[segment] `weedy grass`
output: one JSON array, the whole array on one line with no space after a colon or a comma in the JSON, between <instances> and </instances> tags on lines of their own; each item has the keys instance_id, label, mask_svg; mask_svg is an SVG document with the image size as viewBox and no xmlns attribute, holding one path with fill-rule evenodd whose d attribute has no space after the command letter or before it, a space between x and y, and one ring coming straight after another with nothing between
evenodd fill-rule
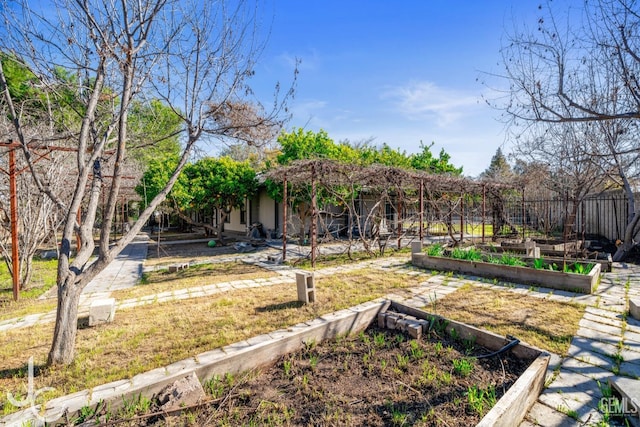
<instances>
[{"instance_id":1,"label":"weedy grass","mask_svg":"<svg viewBox=\"0 0 640 427\"><path fill-rule=\"evenodd\" d=\"M503 335L512 335L529 344L561 355L565 355L578 328L578 324L584 313L584 306L578 304L551 301L510 292L506 290L497 290L474 286L466 284L453 293L449 294L438 301L438 309L440 313L445 313L448 318L459 321Z\"/></svg>"},{"instance_id":2,"label":"weedy grass","mask_svg":"<svg viewBox=\"0 0 640 427\"><path fill-rule=\"evenodd\" d=\"M238 280L247 280L263 278L276 277L277 273L267 271L257 266L237 261L232 262L199 264L174 272L169 272L168 268L144 273L139 284L132 288L112 292L111 296L119 300L132 299L167 291L199 287L207 285Z\"/></svg>"}]
</instances>

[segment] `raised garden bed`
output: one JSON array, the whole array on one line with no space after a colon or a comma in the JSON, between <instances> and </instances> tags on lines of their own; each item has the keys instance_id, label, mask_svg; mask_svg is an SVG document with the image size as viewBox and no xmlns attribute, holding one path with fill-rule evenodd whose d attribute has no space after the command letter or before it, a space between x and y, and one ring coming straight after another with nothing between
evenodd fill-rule
<instances>
[{"instance_id":1,"label":"raised garden bed","mask_svg":"<svg viewBox=\"0 0 640 427\"><path fill-rule=\"evenodd\" d=\"M541 391L549 359L547 354L518 342L506 352L485 359L473 358L503 349L508 339L396 303L381 300L327 315L309 322L199 355L193 358L125 380L87 390L49 402L47 413L66 406L69 416L98 407L114 410L123 403L143 398L150 399L164 386L194 373L210 392L211 400L190 414L156 414L152 417L138 415L134 424L131 419L126 425L155 425L170 416L181 417L209 425L227 422L233 425L250 424L252 419L259 425L284 423L290 425L345 423L356 425L404 425L411 420L413 425L423 425L429 420L446 420L446 425L510 426L519 424ZM446 407L454 411L452 416L441 412ZM498 400L490 411L488 405L494 399ZM440 357L425 359L437 351ZM455 386L463 391L456 395ZM29 415L30 411L15 416Z\"/></svg>"},{"instance_id":2,"label":"raised garden bed","mask_svg":"<svg viewBox=\"0 0 640 427\"><path fill-rule=\"evenodd\" d=\"M553 264L545 264L547 260L539 260L539 268L534 268L533 264L529 266L519 265L509 265L502 263L496 263L479 260L458 259L444 256L433 256L423 252L413 252L412 257L412 264L422 268L441 271L448 271L488 278L496 278L522 284L526 284L561 290L588 294L592 293L597 285L601 269L600 264L596 263L572 262L572 267L578 270L588 271L587 275L562 271L556 271L562 268L562 262L558 268L558 262L552 271Z\"/></svg>"},{"instance_id":3,"label":"raised garden bed","mask_svg":"<svg viewBox=\"0 0 640 427\"><path fill-rule=\"evenodd\" d=\"M602 272L607 272L611 271L612 263L612 259L609 253L602 251L584 251L582 248L582 241L568 243L565 250L565 245L560 243L543 243L546 241L535 241L536 247L540 249L540 254L547 262L560 264L565 260L572 262L599 263ZM487 253L506 253L526 254L525 243L501 242L498 244L479 244L475 246Z\"/></svg>"}]
</instances>

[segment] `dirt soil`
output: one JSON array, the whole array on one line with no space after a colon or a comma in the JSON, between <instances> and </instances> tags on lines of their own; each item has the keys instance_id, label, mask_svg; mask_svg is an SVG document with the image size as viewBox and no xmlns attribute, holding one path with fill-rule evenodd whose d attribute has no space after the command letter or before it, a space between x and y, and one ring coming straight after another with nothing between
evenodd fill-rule
<instances>
[{"instance_id":1,"label":"dirt soil","mask_svg":"<svg viewBox=\"0 0 640 427\"><path fill-rule=\"evenodd\" d=\"M183 410L178 414L162 414L152 407L147 414L119 425L138 426L192 425L205 426L265 425L316 426L343 425L391 426L396 425L428 426L436 425L469 427L478 423L482 417L527 368L531 361L518 359L508 354L487 358L475 358L491 351L448 335L445 325L434 327L429 335L415 340L401 333L372 327L355 337L343 338L316 345L310 344L300 351L283 357L273 366L262 371L213 379L203 384L211 400L200 406Z\"/></svg>"}]
</instances>

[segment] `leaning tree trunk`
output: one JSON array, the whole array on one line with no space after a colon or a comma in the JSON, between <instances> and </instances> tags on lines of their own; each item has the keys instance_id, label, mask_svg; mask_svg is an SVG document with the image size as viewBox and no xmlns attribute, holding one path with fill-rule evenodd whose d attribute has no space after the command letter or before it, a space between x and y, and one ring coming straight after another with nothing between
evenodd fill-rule
<instances>
[{"instance_id":1,"label":"leaning tree trunk","mask_svg":"<svg viewBox=\"0 0 640 427\"><path fill-rule=\"evenodd\" d=\"M635 200L635 196L626 175L621 171L619 172L623 182L623 188L628 200L627 225L626 225L622 243L618 246L616 251L612 258L613 261L619 262L625 260L629 252L635 245L634 237L636 236L639 230L640 222L640 214L636 208Z\"/></svg>"},{"instance_id":2,"label":"leaning tree trunk","mask_svg":"<svg viewBox=\"0 0 640 427\"><path fill-rule=\"evenodd\" d=\"M59 364L69 365L73 360L75 355L75 343L77 332L77 319L80 296L82 292L82 287L74 283L76 278L75 274L71 273L66 276L64 281L60 281L58 285L58 295L57 316L54 333L54 338L48 357L48 365Z\"/></svg>"},{"instance_id":3,"label":"leaning tree trunk","mask_svg":"<svg viewBox=\"0 0 640 427\"><path fill-rule=\"evenodd\" d=\"M618 247L612 258L613 261L617 262L624 261L628 255L630 251L635 245L634 237L638 233L638 229L640 225L640 215L637 211L631 220L625 228L624 240Z\"/></svg>"}]
</instances>

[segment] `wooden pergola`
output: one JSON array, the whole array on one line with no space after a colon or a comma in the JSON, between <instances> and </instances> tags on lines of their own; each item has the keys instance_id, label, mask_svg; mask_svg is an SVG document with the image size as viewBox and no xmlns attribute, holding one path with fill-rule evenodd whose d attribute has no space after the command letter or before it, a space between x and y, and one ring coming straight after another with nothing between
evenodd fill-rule
<instances>
[{"instance_id":1,"label":"wooden pergola","mask_svg":"<svg viewBox=\"0 0 640 427\"><path fill-rule=\"evenodd\" d=\"M318 211L317 197L319 188L350 188L359 191L391 191L399 195L409 194L418 195L419 211L419 237L422 242L424 235L424 207L425 195L453 193L463 195L482 195L484 213L487 192L495 192L504 189L519 189L519 186L472 180L467 178L441 174L432 174L423 171L403 169L376 164L365 166L361 166L323 159L312 159L295 161L289 165L274 169L265 174L266 178L283 184L283 251L282 256L284 262L286 255L287 213L289 189L306 187L310 189L311 219L310 231L311 245L311 263L315 268L318 222ZM463 219L461 214L461 239L463 232Z\"/></svg>"}]
</instances>

